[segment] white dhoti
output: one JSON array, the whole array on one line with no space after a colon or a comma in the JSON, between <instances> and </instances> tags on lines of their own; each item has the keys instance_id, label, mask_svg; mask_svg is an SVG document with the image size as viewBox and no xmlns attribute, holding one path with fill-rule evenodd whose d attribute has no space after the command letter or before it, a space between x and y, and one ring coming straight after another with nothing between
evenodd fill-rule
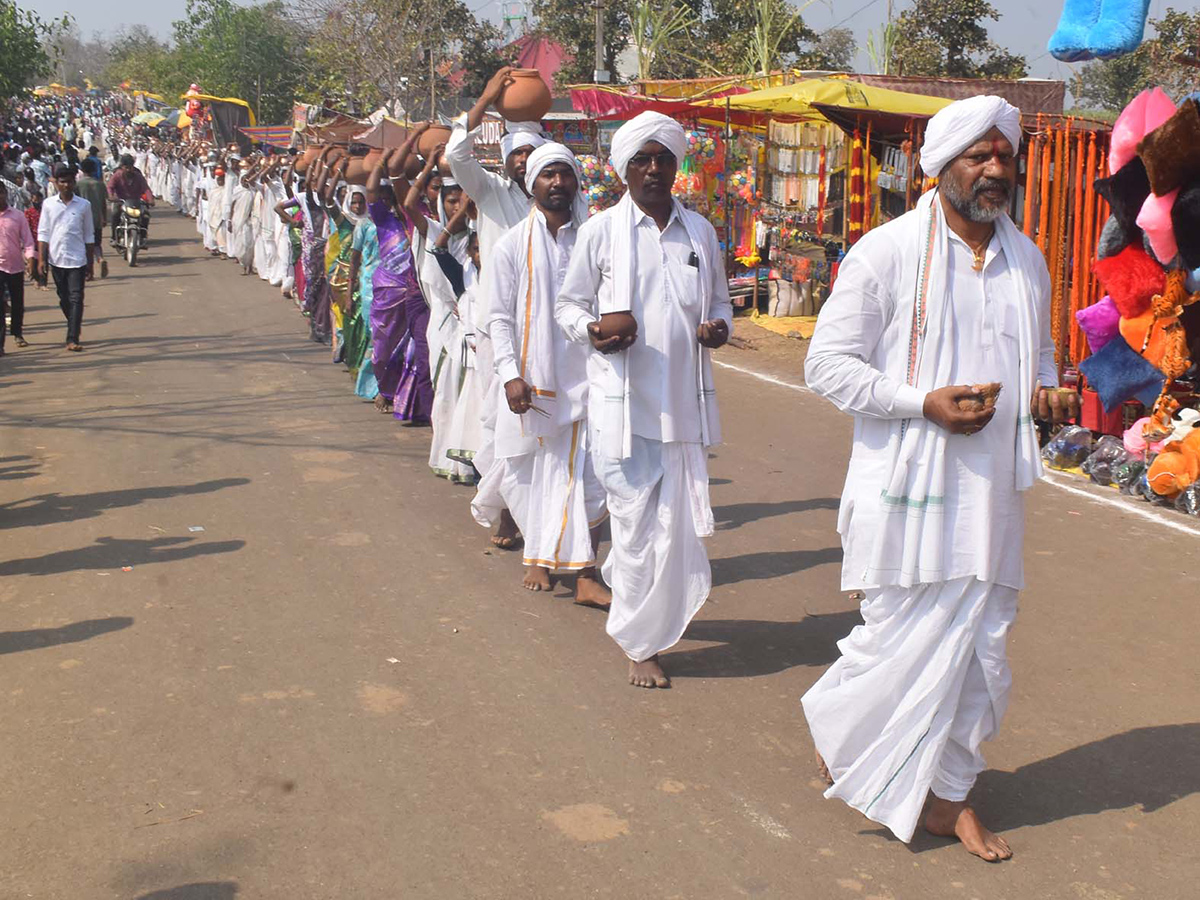
<instances>
[{"instance_id":1,"label":"white dhoti","mask_svg":"<svg viewBox=\"0 0 1200 900\"><path fill-rule=\"evenodd\" d=\"M606 630L632 661L642 662L676 644L712 590L711 567L701 538L713 534L713 515L709 504L707 462L702 444L652 441L633 435L631 457L622 460L594 453L597 477L606 491L613 547L601 571L613 594Z\"/></svg>"},{"instance_id":2,"label":"white dhoti","mask_svg":"<svg viewBox=\"0 0 1200 900\"><path fill-rule=\"evenodd\" d=\"M457 318L451 317L444 329L450 336L433 367L434 400L431 415L433 434L428 464L438 476L459 484L475 484L475 472L469 460L452 454L454 447L454 423L467 369L465 365L466 350Z\"/></svg>"},{"instance_id":3,"label":"white dhoti","mask_svg":"<svg viewBox=\"0 0 1200 900\"><path fill-rule=\"evenodd\" d=\"M576 571L596 565L590 531L604 520L605 512L605 494L596 477L587 448L586 426L578 421L553 435L542 439L541 446L533 452L514 457L496 459L481 481L471 511L479 525L496 526L505 507L510 511L524 538L524 565L564 571Z\"/></svg>"},{"instance_id":4,"label":"white dhoti","mask_svg":"<svg viewBox=\"0 0 1200 900\"><path fill-rule=\"evenodd\" d=\"M944 800L964 801L985 763L978 748L996 734L1006 709L1011 681L1005 650L1006 636L1016 617L1018 590L969 577L908 588L892 586L867 590L861 608L864 622L838 643L842 656L801 699L815 744L835 782L824 796L839 799L890 829L901 841L910 842L929 791Z\"/></svg>"}]
</instances>

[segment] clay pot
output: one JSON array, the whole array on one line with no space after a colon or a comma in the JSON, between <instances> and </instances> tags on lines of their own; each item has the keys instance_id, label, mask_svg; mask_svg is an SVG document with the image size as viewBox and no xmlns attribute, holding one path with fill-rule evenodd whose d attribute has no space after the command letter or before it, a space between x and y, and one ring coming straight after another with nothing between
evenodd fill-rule
<instances>
[{"instance_id":1,"label":"clay pot","mask_svg":"<svg viewBox=\"0 0 1200 900\"><path fill-rule=\"evenodd\" d=\"M1002 383L990 383L972 386L974 393L970 396L961 398L956 402L961 410L967 412L979 412L994 407L1002 389Z\"/></svg>"},{"instance_id":2,"label":"clay pot","mask_svg":"<svg viewBox=\"0 0 1200 900\"><path fill-rule=\"evenodd\" d=\"M320 148L314 145L307 148L298 156L296 163L295 170L298 174L302 174L307 171L320 153Z\"/></svg>"},{"instance_id":3,"label":"clay pot","mask_svg":"<svg viewBox=\"0 0 1200 900\"><path fill-rule=\"evenodd\" d=\"M427 159L434 151L437 145L448 142L452 132L451 127L440 125L431 125L418 139L416 149L422 158Z\"/></svg>"},{"instance_id":4,"label":"clay pot","mask_svg":"<svg viewBox=\"0 0 1200 900\"><path fill-rule=\"evenodd\" d=\"M497 111L506 119L513 121L531 121L538 122L550 109L552 100L549 88L537 69L514 69L511 73L513 83L506 87L494 104Z\"/></svg>"},{"instance_id":5,"label":"clay pot","mask_svg":"<svg viewBox=\"0 0 1200 900\"><path fill-rule=\"evenodd\" d=\"M600 336L604 339L615 337L627 338L636 336L638 332L638 323L630 311L620 311L603 314L600 318Z\"/></svg>"},{"instance_id":6,"label":"clay pot","mask_svg":"<svg viewBox=\"0 0 1200 900\"><path fill-rule=\"evenodd\" d=\"M365 185L369 173L364 164L365 157L352 157L347 166L344 175L345 180L350 184Z\"/></svg>"}]
</instances>

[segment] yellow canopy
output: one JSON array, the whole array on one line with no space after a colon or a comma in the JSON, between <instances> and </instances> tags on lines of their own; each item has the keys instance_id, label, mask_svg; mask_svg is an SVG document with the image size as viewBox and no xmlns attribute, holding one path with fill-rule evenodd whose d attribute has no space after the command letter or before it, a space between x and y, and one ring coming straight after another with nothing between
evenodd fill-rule
<instances>
[{"instance_id":1,"label":"yellow canopy","mask_svg":"<svg viewBox=\"0 0 1200 900\"><path fill-rule=\"evenodd\" d=\"M134 90L132 95L146 97L161 102L165 102L164 97L152 92L141 90Z\"/></svg>"},{"instance_id":2,"label":"yellow canopy","mask_svg":"<svg viewBox=\"0 0 1200 900\"><path fill-rule=\"evenodd\" d=\"M180 111L177 121L177 127L181 129L188 127L192 124L192 118L184 111Z\"/></svg>"},{"instance_id":3,"label":"yellow canopy","mask_svg":"<svg viewBox=\"0 0 1200 900\"><path fill-rule=\"evenodd\" d=\"M821 104L844 109L882 112L903 115L931 116L952 102L948 99L873 87L845 78L812 79L737 95L700 101L696 105L725 106L728 99L730 109L748 112L758 112L769 115L790 116L820 115L814 104Z\"/></svg>"},{"instance_id":4,"label":"yellow canopy","mask_svg":"<svg viewBox=\"0 0 1200 900\"><path fill-rule=\"evenodd\" d=\"M223 102L235 104L245 107L249 114L250 127L256 125L255 115L251 107L248 102L239 98L225 97L220 97L204 94L188 92L180 95L181 99L186 100L196 100L214 102Z\"/></svg>"}]
</instances>

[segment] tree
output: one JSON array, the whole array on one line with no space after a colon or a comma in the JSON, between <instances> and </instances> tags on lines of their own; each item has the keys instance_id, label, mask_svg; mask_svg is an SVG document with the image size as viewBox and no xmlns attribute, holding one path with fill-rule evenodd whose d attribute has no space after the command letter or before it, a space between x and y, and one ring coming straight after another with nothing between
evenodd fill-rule
<instances>
[{"instance_id":1,"label":"tree","mask_svg":"<svg viewBox=\"0 0 1200 900\"><path fill-rule=\"evenodd\" d=\"M680 2L656 0L638 0L631 12L633 41L638 57L638 76L640 80L692 77L702 70L707 74L721 74L696 53L701 22L693 8Z\"/></svg>"},{"instance_id":2,"label":"tree","mask_svg":"<svg viewBox=\"0 0 1200 900\"><path fill-rule=\"evenodd\" d=\"M815 40L813 48L800 54L794 62L797 67L805 69L822 69L832 71L851 71L858 48L857 41L851 29L843 27L830 29L820 34Z\"/></svg>"},{"instance_id":3,"label":"tree","mask_svg":"<svg viewBox=\"0 0 1200 900\"><path fill-rule=\"evenodd\" d=\"M916 0L912 8L901 13L896 22L896 36L889 69L897 74L973 78L1022 78L1028 73L1026 60L999 47L989 39L984 20L999 20L999 12L989 0Z\"/></svg>"},{"instance_id":4,"label":"tree","mask_svg":"<svg viewBox=\"0 0 1200 900\"><path fill-rule=\"evenodd\" d=\"M109 41L107 63L101 77L103 82L112 87L124 85L145 90L154 90L162 85L166 73L174 67L174 61L169 59L170 49L167 44L158 40L145 25L124 26Z\"/></svg>"},{"instance_id":5,"label":"tree","mask_svg":"<svg viewBox=\"0 0 1200 900\"><path fill-rule=\"evenodd\" d=\"M563 47L574 58L569 62L565 62L555 78L560 85L592 81L594 65L595 16L589 4L582 4L577 0L534 0L532 10L538 21L538 30ZM605 69L616 77L618 58L630 44L633 32L632 16L633 0L605 0L603 13L604 29L604 43L603 52Z\"/></svg>"},{"instance_id":6,"label":"tree","mask_svg":"<svg viewBox=\"0 0 1200 900\"><path fill-rule=\"evenodd\" d=\"M20 94L36 80L51 73L51 59L43 40L47 32L47 27L36 14L20 8L11 0L0 0L0 87L0 102L7 98Z\"/></svg>"},{"instance_id":7,"label":"tree","mask_svg":"<svg viewBox=\"0 0 1200 900\"><path fill-rule=\"evenodd\" d=\"M1176 99L1196 88L1200 75L1195 68L1176 61L1176 57L1194 48L1196 36L1200 33L1200 13L1183 13L1168 7L1162 18L1148 22L1156 35L1146 40L1133 52L1114 59L1090 62L1081 67L1071 82L1071 94L1077 106L1119 112L1142 90L1159 85Z\"/></svg>"}]
</instances>

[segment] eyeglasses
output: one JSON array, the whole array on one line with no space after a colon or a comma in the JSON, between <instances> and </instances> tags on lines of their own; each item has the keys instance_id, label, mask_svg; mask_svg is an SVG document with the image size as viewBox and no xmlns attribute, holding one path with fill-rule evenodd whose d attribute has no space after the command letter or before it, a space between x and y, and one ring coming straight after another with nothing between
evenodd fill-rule
<instances>
[{"instance_id":1,"label":"eyeglasses","mask_svg":"<svg viewBox=\"0 0 1200 900\"><path fill-rule=\"evenodd\" d=\"M656 162L660 168L665 168L676 163L676 158L674 154L669 151L665 151L655 154L638 153L631 157L628 163L639 168L648 168L652 162Z\"/></svg>"}]
</instances>

